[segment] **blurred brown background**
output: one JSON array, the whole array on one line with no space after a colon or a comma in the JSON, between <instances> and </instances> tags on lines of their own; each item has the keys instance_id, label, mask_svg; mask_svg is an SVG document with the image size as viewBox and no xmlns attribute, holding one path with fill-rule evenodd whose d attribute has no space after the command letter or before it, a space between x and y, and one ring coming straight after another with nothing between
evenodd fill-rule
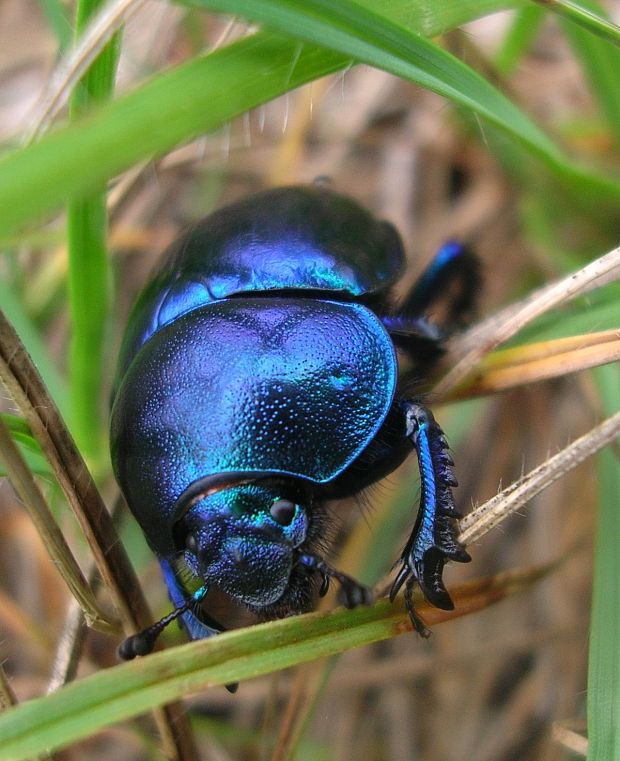
<instances>
[{"instance_id":1,"label":"blurred brown background","mask_svg":"<svg viewBox=\"0 0 620 761\"><path fill-rule=\"evenodd\" d=\"M410 259L409 284L447 237L467 240L483 259L485 282L479 312L483 316L557 274L552 263L522 230L523 195L488 152L483 125L465 126L442 99L363 65L278 99L221 130L117 180L110 194L110 244L116 272L116 335L110 338L110 368L128 308L159 254L184 226L214 207L266 186L310 181L320 174L400 228ZM504 602L490 610L437 627L427 642L410 635L344 655L335 664L297 758L336 761L458 761L556 761L573 757L553 736L556 724L576 726L584 719L591 539L595 505L595 473L589 463L569 475L472 549L473 564L448 569L449 582L555 559L575 549L569 560L530 593ZM584 374L508 393L480 403L462 433L456 412L447 407L435 412L449 434L454 429L458 500L464 510L484 500L588 429L599 417L589 379ZM19 699L44 691L68 598L9 486L0 484L0 654ZM235 697L218 688L192 701L205 759L267 759L292 679L288 673L244 683ZM0 137L9 146L19 134L53 67L57 46L40 2L5 0L0 5ZM154 71L179 62L195 47L243 33L244 28L149 1L127 27L118 84L125 89ZM556 26L548 21L509 84L515 98L544 126L592 109L581 73ZM66 338L66 315L55 301L66 268L61 219L42 245L32 241L18 247L15 258L32 279L31 310L44 324L46 339L62 367ZM153 751L132 728L122 726L61 754L64 759L141 759ZM500 13L449 37L449 45L472 62L476 52L490 56L505 32L508 16ZM137 558L153 607L165 610L165 597L154 562L140 549ZM114 661L114 642L93 636L82 669L83 673ZM399 482L396 475L372 495L371 502L390 497ZM355 508L342 512L343 526L364 520ZM106 484L106 493L112 501L115 487Z\"/></svg>"}]
</instances>

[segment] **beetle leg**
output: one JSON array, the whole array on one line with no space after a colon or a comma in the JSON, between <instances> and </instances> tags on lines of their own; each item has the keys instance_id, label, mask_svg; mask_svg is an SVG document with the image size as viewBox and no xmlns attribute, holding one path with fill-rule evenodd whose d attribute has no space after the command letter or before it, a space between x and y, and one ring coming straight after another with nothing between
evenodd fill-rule
<instances>
[{"instance_id":1,"label":"beetle leg","mask_svg":"<svg viewBox=\"0 0 620 761\"><path fill-rule=\"evenodd\" d=\"M413 599L413 593L416 581L413 576L409 576L406 581L404 595L405 606L410 619L417 633L422 637L426 639L429 638L431 633L415 610Z\"/></svg>"},{"instance_id":2,"label":"beetle leg","mask_svg":"<svg viewBox=\"0 0 620 761\"><path fill-rule=\"evenodd\" d=\"M402 566L391 589L390 599L393 600L401 586L406 582L406 603L414 626L422 634L425 629L414 612L411 596L414 583L418 583L424 595L433 606L448 610L453 609L453 603L443 583L442 575L445 562L450 559L460 562L468 562L471 558L456 539L454 521L458 515L451 489L457 485L451 469L453 462L447 451L448 445L443 432L428 409L415 401L406 401L402 403L405 415L406 435L416 450L421 478L421 493L420 504L414 528L400 558Z\"/></svg>"},{"instance_id":3,"label":"beetle leg","mask_svg":"<svg viewBox=\"0 0 620 761\"><path fill-rule=\"evenodd\" d=\"M301 554L298 559L301 564L316 571L321 574L322 580L321 588L319 593L321 597L327 593L330 579L333 578L337 580L341 586L338 596L340 602L346 607L350 609L354 608L362 604L367 605L371 603L372 599L372 591L365 586L361 584L351 577L331 567L323 560L315 555Z\"/></svg>"},{"instance_id":4,"label":"beetle leg","mask_svg":"<svg viewBox=\"0 0 620 761\"><path fill-rule=\"evenodd\" d=\"M198 607L201 601L206 595L208 589L206 585L202 587L190 598L182 586L174 569L168 561L160 559L160 565L171 602L177 610L185 609L178 617L190 641L201 639L216 635L224 631L224 627L213 619L204 622L207 617L204 611L200 610L200 618L197 614ZM205 591L197 597L201 590Z\"/></svg>"},{"instance_id":5,"label":"beetle leg","mask_svg":"<svg viewBox=\"0 0 620 761\"><path fill-rule=\"evenodd\" d=\"M467 318L475 306L477 293L480 285L480 266L478 258L466 247L456 241L449 241L440 247L432 261L415 283L398 310L398 315L413 317L426 314L432 306L444 301L446 306L445 313L441 323L449 327L467 322Z\"/></svg>"},{"instance_id":6,"label":"beetle leg","mask_svg":"<svg viewBox=\"0 0 620 761\"><path fill-rule=\"evenodd\" d=\"M382 316L381 321L387 330L395 346L409 354L417 364L425 364L432 363L441 357L444 352L442 344L444 333L439 327L427 321L424 317L399 314Z\"/></svg>"},{"instance_id":7,"label":"beetle leg","mask_svg":"<svg viewBox=\"0 0 620 761\"><path fill-rule=\"evenodd\" d=\"M175 611L167 617L168 619L179 618L187 634L190 641L202 639L221 633L225 628L201 610L200 619L195 612L208 591L208 586L204 585L197 590L189 600L178 578L174 569L166 560L160 559L160 566L169 594L170 599L175 607ZM231 693L235 693L238 688L238 683L229 683L224 686ZM208 623L203 620L208 618Z\"/></svg>"}]
</instances>

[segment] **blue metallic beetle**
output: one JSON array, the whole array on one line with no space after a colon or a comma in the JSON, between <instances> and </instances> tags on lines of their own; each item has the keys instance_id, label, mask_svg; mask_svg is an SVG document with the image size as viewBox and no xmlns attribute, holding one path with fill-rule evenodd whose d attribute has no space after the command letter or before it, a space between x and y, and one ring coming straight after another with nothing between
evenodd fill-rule
<instances>
[{"instance_id":1,"label":"blue metallic beetle","mask_svg":"<svg viewBox=\"0 0 620 761\"><path fill-rule=\"evenodd\" d=\"M392 471L414 450L421 472L421 498L415 526L400 558L401 566L391 591L392 600L403 583L410 617L420 633L427 633L413 609L412 593L415 582L433 605L446 609L454 607L441 578L446 560L470 560L455 538L452 461L441 428L419 398L409 393L414 378L442 353L440 330L426 321L424 314L452 288L445 321L455 323L471 308L477 269L476 259L455 243L446 244L403 302L395 308L390 292L405 267L401 237L390 223L376 220L354 201L323 186L271 189L210 214L170 248L159 271L136 302L122 348L112 410L111 440L113 467L125 498L158 557L175 611L163 621L124 641L119 653L126 659L150 651L160 630L178 616L191 640L209 636L223 630L201 605L210 587L219 588L265 620L308 610L334 577L341 585L342 601L350 607L370 601L370 590L327 564L319 552L328 522L324 502L354 495ZM396 350L414 365L399 380Z\"/></svg>"}]
</instances>

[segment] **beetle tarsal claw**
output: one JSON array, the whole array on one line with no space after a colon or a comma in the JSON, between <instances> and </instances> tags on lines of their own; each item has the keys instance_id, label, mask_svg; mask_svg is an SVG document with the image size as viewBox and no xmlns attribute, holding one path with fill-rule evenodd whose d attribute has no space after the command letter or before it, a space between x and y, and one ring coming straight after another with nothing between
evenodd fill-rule
<instances>
[{"instance_id":1,"label":"beetle tarsal claw","mask_svg":"<svg viewBox=\"0 0 620 761\"><path fill-rule=\"evenodd\" d=\"M414 629L421 637L426 638L430 637L431 632L415 609L413 598L413 593L417 582L426 597L425 589L420 583L417 572L411 569L407 562L403 562L395 580L392 585L389 596L390 602L394 602L397 595L403 585L405 586L404 595L405 608Z\"/></svg>"},{"instance_id":2,"label":"beetle tarsal claw","mask_svg":"<svg viewBox=\"0 0 620 761\"><path fill-rule=\"evenodd\" d=\"M321 586L319 590L319 597L325 597L329 590L330 582L330 576L323 572Z\"/></svg>"},{"instance_id":3,"label":"beetle tarsal claw","mask_svg":"<svg viewBox=\"0 0 620 761\"><path fill-rule=\"evenodd\" d=\"M422 619L416 611L413 601L413 592L416 581L415 577L412 575L407 578L404 595L405 606L411 622L415 630L422 638L427 639L431 636L431 632Z\"/></svg>"},{"instance_id":4,"label":"beetle tarsal claw","mask_svg":"<svg viewBox=\"0 0 620 761\"><path fill-rule=\"evenodd\" d=\"M334 579L338 581L341 587L338 593L338 599L341 604L350 609L354 608L360 605L369 605L372 601L372 591L367 587L348 575L335 569L330 566L322 559L316 556L304 554L299 556L299 562L308 568L314 570L320 574L322 578L321 587L319 591L319 596L324 596L328 591L330 579Z\"/></svg>"},{"instance_id":5,"label":"beetle tarsal claw","mask_svg":"<svg viewBox=\"0 0 620 761\"><path fill-rule=\"evenodd\" d=\"M454 610L454 604L443 582L442 575L446 558L444 553L436 548L432 548L423 554L421 559L415 560L410 557L404 558L400 569L391 587L389 598L392 603L400 589L405 585L404 596L406 609L412 624L416 632L425 638L430 637L430 631L415 610L413 598L413 591L417 583L423 595L433 606L445 610Z\"/></svg>"}]
</instances>

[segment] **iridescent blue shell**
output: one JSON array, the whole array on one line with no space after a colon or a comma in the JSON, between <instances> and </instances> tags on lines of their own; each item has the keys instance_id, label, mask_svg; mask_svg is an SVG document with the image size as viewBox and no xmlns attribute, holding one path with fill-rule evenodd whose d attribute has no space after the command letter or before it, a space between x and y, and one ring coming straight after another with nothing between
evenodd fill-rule
<instances>
[{"instance_id":1,"label":"iridescent blue shell","mask_svg":"<svg viewBox=\"0 0 620 761\"><path fill-rule=\"evenodd\" d=\"M176 500L195 480L226 472L272 472L320 483L331 481L350 465L374 437L387 416L394 395L397 367L392 341L378 317L362 302L386 291L398 277L403 263L402 243L393 226L376 220L353 201L325 188L273 189L218 211L201 222L169 250L162 268L140 297L132 315L121 353L113 409L111 433L112 459L117 479L131 508L155 550L162 555L173 552L171 532L161 528L169 524Z\"/></svg>"},{"instance_id":2,"label":"iridescent blue shell","mask_svg":"<svg viewBox=\"0 0 620 761\"><path fill-rule=\"evenodd\" d=\"M378 220L351 199L325 188L309 186L278 188L262 192L217 211L196 224L164 254L163 266L143 292L133 310L124 339L119 362L119 376L123 374L142 344L155 332L187 311L215 301L244 293L261 293L277 291L312 291L327 292L335 297L358 298L384 291L398 279L404 267L404 254L400 236L391 224Z\"/></svg>"},{"instance_id":3,"label":"iridescent blue shell","mask_svg":"<svg viewBox=\"0 0 620 761\"><path fill-rule=\"evenodd\" d=\"M128 502L156 549L165 552L157 525L171 515L178 496L196 480L216 473L270 471L319 483L332 480L349 465L376 434L392 403L396 377L396 360L390 338L373 313L361 304L307 299L277 298L226 299L187 313L161 329L142 348L120 386L114 406L111 435L116 474Z\"/></svg>"}]
</instances>

